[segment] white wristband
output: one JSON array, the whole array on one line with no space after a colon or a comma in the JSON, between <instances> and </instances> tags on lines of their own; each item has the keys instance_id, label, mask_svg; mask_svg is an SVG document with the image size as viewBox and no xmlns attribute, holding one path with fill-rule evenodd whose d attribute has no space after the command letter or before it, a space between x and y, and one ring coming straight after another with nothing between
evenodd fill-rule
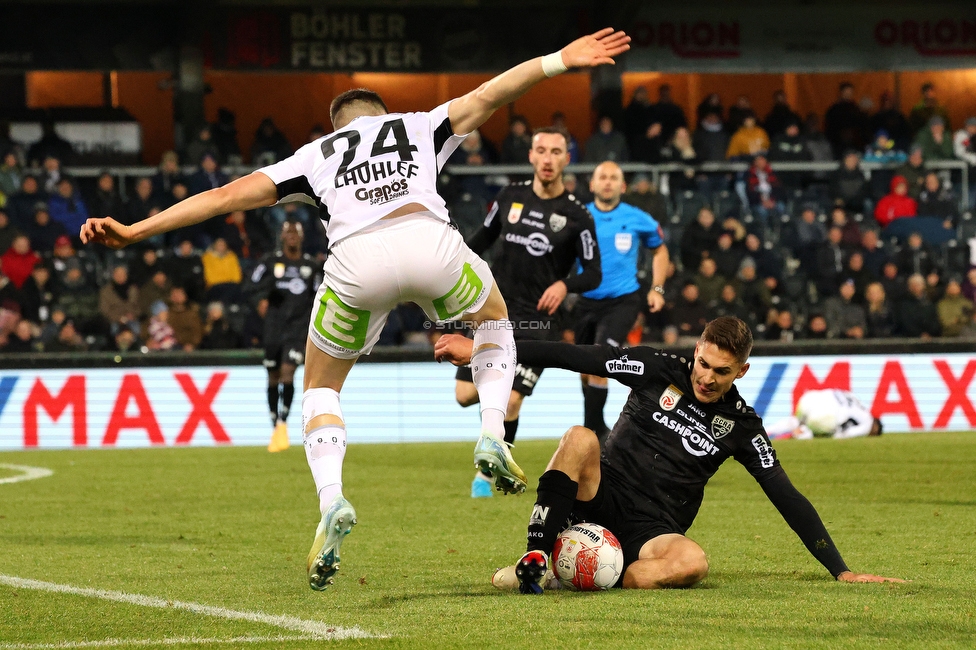
<instances>
[{"instance_id":1,"label":"white wristband","mask_svg":"<svg viewBox=\"0 0 976 650\"><path fill-rule=\"evenodd\" d=\"M546 77L552 77L567 71L568 67L564 64L560 50L542 57L541 62L543 71Z\"/></svg>"}]
</instances>

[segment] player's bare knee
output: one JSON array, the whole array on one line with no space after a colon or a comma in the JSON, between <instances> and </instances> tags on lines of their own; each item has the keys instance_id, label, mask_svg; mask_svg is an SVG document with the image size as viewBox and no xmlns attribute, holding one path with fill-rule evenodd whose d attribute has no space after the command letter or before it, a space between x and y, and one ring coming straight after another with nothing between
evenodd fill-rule
<instances>
[{"instance_id":1,"label":"player's bare knee","mask_svg":"<svg viewBox=\"0 0 976 650\"><path fill-rule=\"evenodd\" d=\"M479 403L479 396L473 383L467 382L457 382L455 389L455 398L459 405L463 407L467 407Z\"/></svg>"},{"instance_id":2,"label":"player's bare knee","mask_svg":"<svg viewBox=\"0 0 976 650\"><path fill-rule=\"evenodd\" d=\"M598 461L600 453L599 442L596 434L592 430L582 426L573 426L564 434L560 441L557 453L582 460L588 459L595 456Z\"/></svg>"},{"instance_id":3,"label":"player's bare knee","mask_svg":"<svg viewBox=\"0 0 976 650\"><path fill-rule=\"evenodd\" d=\"M685 587L690 587L702 581L707 576L709 568L706 555L701 548L696 546L683 551L675 563L669 586L680 588Z\"/></svg>"}]
</instances>

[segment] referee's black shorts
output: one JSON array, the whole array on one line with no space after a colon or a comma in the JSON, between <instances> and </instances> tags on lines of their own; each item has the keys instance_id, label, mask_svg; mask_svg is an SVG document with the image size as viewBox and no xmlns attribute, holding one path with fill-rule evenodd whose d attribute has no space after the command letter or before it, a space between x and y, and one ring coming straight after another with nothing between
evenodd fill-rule
<instances>
[{"instance_id":1,"label":"referee's black shorts","mask_svg":"<svg viewBox=\"0 0 976 650\"><path fill-rule=\"evenodd\" d=\"M642 292L638 291L615 298L596 300L580 297L573 309L575 343L579 345L602 344L617 346L624 345L642 307Z\"/></svg>"}]
</instances>

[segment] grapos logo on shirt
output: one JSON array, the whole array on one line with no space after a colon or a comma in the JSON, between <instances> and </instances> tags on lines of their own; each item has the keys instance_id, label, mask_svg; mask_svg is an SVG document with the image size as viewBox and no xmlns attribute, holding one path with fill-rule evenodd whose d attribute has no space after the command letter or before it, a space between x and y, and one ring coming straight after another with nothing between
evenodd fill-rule
<instances>
[{"instance_id":1,"label":"grapos logo on shirt","mask_svg":"<svg viewBox=\"0 0 976 650\"><path fill-rule=\"evenodd\" d=\"M643 375L644 369L644 363L639 361L630 361L626 354L618 359L614 359L606 361L606 366L608 373L623 373L639 375Z\"/></svg>"},{"instance_id":2,"label":"grapos logo on shirt","mask_svg":"<svg viewBox=\"0 0 976 650\"><path fill-rule=\"evenodd\" d=\"M386 185L379 186L368 190L363 188L357 189L354 196L359 200L363 202L369 201L370 205L382 204L404 196L409 193L406 180L398 180Z\"/></svg>"}]
</instances>

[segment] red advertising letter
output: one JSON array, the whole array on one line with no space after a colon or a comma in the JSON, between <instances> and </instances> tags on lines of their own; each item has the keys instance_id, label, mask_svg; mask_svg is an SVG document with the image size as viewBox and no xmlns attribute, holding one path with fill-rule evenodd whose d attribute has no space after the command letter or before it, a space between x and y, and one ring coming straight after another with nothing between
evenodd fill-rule
<instances>
[{"instance_id":1,"label":"red advertising letter","mask_svg":"<svg viewBox=\"0 0 976 650\"><path fill-rule=\"evenodd\" d=\"M219 372L212 376L202 395L198 392L189 374L179 372L174 375L192 405L192 410L175 441L178 444L188 444L191 440L199 423L205 423L210 430L213 437L216 442L230 443L231 441L212 409L212 405L223 383L228 376L228 372Z\"/></svg>"},{"instance_id":2,"label":"red advertising letter","mask_svg":"<svg viewBox=\"0 0 976 650\"><path fill-rule=\"evenodd\" d=\"M87 441L86 383L83 375L69 376L56 397L51 394L41 380L37 378L23 406L24 438L24 447L36 447L38 443L38 409L43 408L54 421L58 420L69 405L73 409L73 446L85 446Z\"/></svg>"},{"instance_id":3,"label":"red advertising letter","mask_svg":"<svg viewBox=\"0 0 976 650\"><path fill-rule=\"evenodd\" d=\"M116 445L121 429L143 429L147 432L150 442L155 445L161 445L166 443L140 378L137 374L128 374L123 376L118 395L102 442L103 446ZM126 412L130 399L134 399L139 413L132 417L127 416Z\"/></svg>"},{"instance_id":4,"label":"red advertising letter","mask_svg":"<svg viewBox=\"0 0 976 650\"><path fill-rule=\"evenodd\" d=\"M884 414L897 413L904 414L907 418L912 429L921 429L923 424L911 391L899 361L887 361L884 367L879 382L871 411L874 417L880 419ZM894 401L888 401L888 393L893 385L896 389L899 397Z\"/></svg>"},{"instance_id":5,"label":"red advertising letter","mask_svg":"<svg viewBox=\"0 0 976 650\"><path fill-rule=\"evenodd\" d=\"M946 428L956 408L960 408L967 419L970 427L976 427L976 409L967 395L968 388L976 373L976 360L969 360L958 381L954 376L947 362L943 360L937 360L933 362L942 378L949 392L946 402L933 424L933 428Z\"/></svg>"},{"instance_id":6,"label":"red advertising letter","mask_svg":"<svg viewBox=\"0 0 976 650\"><path fill-rule=\"evenodd\" d=\"M850 362L839 362L833 365L823 381L818 380L808 365L804 365L794 387L793 394L793 410L794 413L799 400L805 392L813 390L828 389L850 390Z\"/></svg>"}]
</instances>

